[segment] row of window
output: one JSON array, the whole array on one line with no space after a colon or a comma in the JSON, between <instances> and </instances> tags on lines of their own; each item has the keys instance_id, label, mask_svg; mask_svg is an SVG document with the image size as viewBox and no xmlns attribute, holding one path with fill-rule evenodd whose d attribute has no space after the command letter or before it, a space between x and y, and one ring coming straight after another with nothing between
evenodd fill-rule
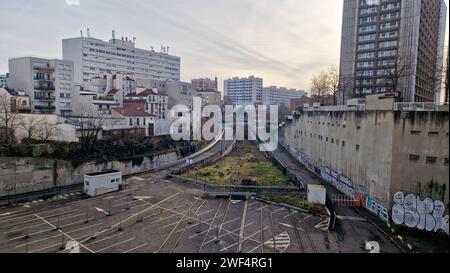
<instances>
[{"instance_id":1,"label":"row of window","mask_svg":"<svg viewBox=\"0 0 450 273\"><path fill-rule=\"evenodd\" d=\"M384 50L382 51L378 51L377 53L372 51L373 52L369 52L361 53L357 54L357 58L358 60L367 59L372 59L376 57L376 56L379 58L389 57L393 57L397 56L397 50Z\"/></svg>"},{"instance_id":2,"label":"row of window","mask_svg":"<svg viewBox=\"0 0 450 273\"><path fill-rule=\"evenodd\" d=\"M378 25L376 24L371 24L373 25L361 26L359 29L359 33L370 32L374 32L378 30ZM397 21L393 22L389 22L380 24L380 30L383 30L395 28L399 27L399 22Z\"/></svg>"},{"instance_id":3,"label":"row of window","mask_svg":"<svg viewBox=\"0 0 450 273\"><path fill-rule=\"evenodd\" d=\"M445 166L449 166L449 158L446 158L440 159L437 157L430 156L426 156L426 158L425 163L428 165L435 165L442 164ZM421 161L421 156L419 155L410 154L409 157L409 162L418 163L422 162Z\"/></svg>"}]
</instances>

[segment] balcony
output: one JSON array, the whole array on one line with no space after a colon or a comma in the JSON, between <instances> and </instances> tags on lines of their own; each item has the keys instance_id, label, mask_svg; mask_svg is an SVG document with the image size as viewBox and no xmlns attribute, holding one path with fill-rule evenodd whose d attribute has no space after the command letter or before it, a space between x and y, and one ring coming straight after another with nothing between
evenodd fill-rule
<instances>
[{"instance_id":1,"label":"balcony","mask_svg":"<svg viewBox=\"0 0 450 273\"><path fill-rule=\"evenodd\" d=\"M53 86L36 86L35 85L34 90L43 91L55 91L55 87Z\"/></svg>"},{"instance_id":2,"label":"balcony","mask_svg":"<svg viewBox=\"0 0 450 273\"><path fill-rule=\"evenodd\" d=\"M36 66L35 66L33 66L33 70L42 71L48 71L46 72L50 71L51 72L55 70L55 68L53 67Z\"/></svg>"},{"instance_id":3,"label":"balcony","mask_svg":"<svg viewBox=\"0 0 450 273\"><path fill-rule=\"evenodd\" d=\"M33 80L39 82L54 82L55 80L55 78L46 78L48 79L44 78L40 78L34 77Z\"/></svg>"},{"instance_id":4,"label":"balcony","mask_svg":"<svg viewBox=\"0 0 450 273\"><path fill-rule=\"evenodd\" d=\"M54 106L46 106L36 105L33 107L37 110L54 110L57 108Z\"/></svg>"},{"instance_id":5,"label":"balcony","mask_svg":"<svg viewBox=\"0 0 450 273\"><path fill-rule=\"evenodd\" d=\"M34 97L35 100L48 101L55 101L55 96L51 96L47 97Z\"/></svg>"}]
</instances>

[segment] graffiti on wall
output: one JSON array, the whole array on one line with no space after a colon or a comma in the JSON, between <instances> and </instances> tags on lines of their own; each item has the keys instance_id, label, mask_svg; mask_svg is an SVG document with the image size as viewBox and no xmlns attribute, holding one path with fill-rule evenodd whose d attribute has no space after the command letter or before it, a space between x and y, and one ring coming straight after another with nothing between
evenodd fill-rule
<instances>
[{"instance_id":1,"label":"graffiti on wall","mask_svg":"<svg viewBox=\"0 0 450 273\"><path fill-rule=\"evenodd\" d=\"M365 201L365 207L373 213L377 215L383 220L386 222L390 221L389 220L389 212L388 208L384 207L384 205L380 202L379 202L372 197L370 196L366 196Z\"/></svg>"},{"instance_id":2,"label":"graffiti on wall","mask_svg":"<svg viewBox=\"0 0 450 273\"><path fill-rule=\"evenodd\" d=\"M326 181L331 184L340 191L352 198L355 198L355 192L352 181L346 177L342 175L340 175L334 171L326 167L322 169L321 173L321 177Z\"/></svg>"},{"instance_id":3,"label":"graffiti on wall","mask_svg":"<svg viewBox=\"0 0 450 273\"><path fill-rule=\"evenodd\" d=\"M403 192L397 192L394 196L394 204L392 208L392 219L395 224L400 225L405 225L410 228L418 228L416 229L436 232L440 230L448 234L449 234L449 215L444 215L446 210L445 205L441 200L436 200L434 201L430 198L421 199L412 194L405 195Z\"/></svg>"}]
</instances>

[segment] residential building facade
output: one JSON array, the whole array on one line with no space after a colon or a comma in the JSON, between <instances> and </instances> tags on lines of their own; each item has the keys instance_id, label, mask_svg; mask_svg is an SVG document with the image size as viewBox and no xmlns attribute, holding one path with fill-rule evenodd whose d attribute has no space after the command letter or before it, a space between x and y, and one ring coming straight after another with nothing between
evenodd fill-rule
<instances>
[{"instance_id":1,"label":"residential building facade","mask_svg":"<svg viewBox=\"0 0 450 273\"><path fill-rule=\"evenodd\" d=\"M217 77L213 80L206 78L194 79L191 81L193 90L197 91L212 90L217 91L218 89L218 82Z\"/></svg>"},{"instance_id":2,"label":"residential building facade","mask_svg":"<svg viewBox=\"0 0 450 273\"><path fill-rule=\"evenodd\" d=\"M156 88L152 89L139 90L141 89L139 87L136 93L131 93L126 96L126 102L134 102L143 101L145 105L145 112L152 115L157 119L164 119L167 117L168 105L169 97L163 92L159 91Z\"/></svg>"},{"instance_id":3,"label":"residential building facade","mask_svg":"<svg viewBox=\"0 0 450 273\"><path fill-rule=\"evenodd\" d=\"M75 82L79 84L88 83L91 78L99 76L103 74L115 74L119 73L133 78L180 81L180 58L176 56L170 55L165 52L157 52L154 50L149 50L136 48L134 38L133 40L113 38L107 42L102 40L90 37L79 37L63 40L63 59L73 61L74 65L75 78Z\"/></svg>"},{"instance_id":4,"label":"residential building facade","mask_svg":"<svg viewBox=\"0 0 450 273\"><path fill-rule=\"evenodd\" d=\"M240 78L236 77L224 81L224 101L226 104L229 103L236 105L250 105L261 104L263 101L263 79L252 76L248 78Z\"/></svg>"},{"instance_id":5,"label":"residential building facade","mask_svg":"<svg viewBox=\"0 0 450 273\"><path fill-rule=\"evenodd\" d=\"M221 105L222 101L222 93L211 89L212 90L198 90L194 91L194 96L196 96L201 97L204 103L204 105Z\"/></svg>"},{"instance_id":6,"label":"residential building facade","mask_svg":"<svg viewBox=\"0 0 450 273\"><path fill-rule=\"evenodd\" d=\"M442 64L446 22L446 5L444 0L345 0L342 29L340 72L348 83L351 94L346 95L361 97L369 94L391 92L401 92L405 102L435 102L441 87L440 82L436 77Z\"/></svg>"},{"instance_id":7,"label":"residential building facade","mask_svg":"<svg viewBox=\"0 0 450 273\"><path fill-rule=\"evenodd\" d=\"M0 88L6 88L7 86L7 75L0 75Z\"/></svg>"},{"instance_id":8,"label":"residential building facade","mask_svg":"<svg viewBox=\"0 0 450 273\"><path fill-rule=\"evenodd\" d=\"M54 114L62 116L66 116L72 114L72 94L74 74L73 62L54 59L49 59L30 57L14 58L9 60L9 72L8 87L17 91L22 91L31 98L32 109L32 113L41 114Z\"/></svg>"},{"instance_id":9,"label":"residential building facade","mask_svg":"<svg viewBox=\"0 0 450 273\"><path fill-rule=\"evenodd\" d=\"M307 94L304 90L288 89L284 87L279 88L275 86L269 86L271 87L267 87L263 88L263 104L266 105L283 105L287 107L290 107L291 99L298 99L302 97L307 95Z\"/></svg>"}]
</instances>

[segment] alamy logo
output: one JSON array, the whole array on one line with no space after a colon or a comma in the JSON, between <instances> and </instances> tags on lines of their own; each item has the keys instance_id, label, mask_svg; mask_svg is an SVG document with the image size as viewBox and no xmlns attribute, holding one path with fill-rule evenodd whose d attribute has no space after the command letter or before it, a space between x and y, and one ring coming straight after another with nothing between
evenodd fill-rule
<instances>
[{"instance_id":1,"label":"alamy logo","mask_svg":"<svg viewBox=\"0 0 450 273\"><path fill-rule=\"evenodd\" d=\"M194 97L192 111L186 105L176 105L170 110L174 113L180 113L172 125L170 131L172 139L176 141L183 140L192 140L196 141L203 140L211 141L216 137L224 130L225 132L223 138L230 141L235 140L245 140L245 133L247 127L247 140L259 140L261 144L259 145L260 151L274 151L278 146L278 106L274 105L268 107L264 105L258 105L258 107L251 105L224 105L225 120L223 114L221 107L217 105L207 105L202 110L202 99L198 97ZM266 120L269 113L270 119Z\"/></svg>"}]
</instances>

